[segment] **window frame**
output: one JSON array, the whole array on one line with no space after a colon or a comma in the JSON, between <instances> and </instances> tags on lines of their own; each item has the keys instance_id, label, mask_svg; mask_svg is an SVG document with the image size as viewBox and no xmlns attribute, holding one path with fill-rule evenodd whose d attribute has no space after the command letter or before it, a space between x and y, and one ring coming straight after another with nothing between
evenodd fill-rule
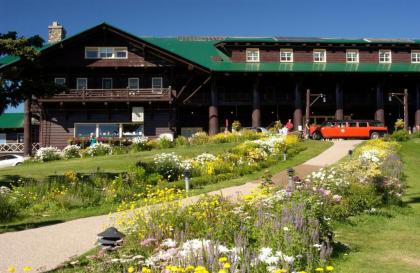
<instances>
[{"instance_id":1,"label":"window frame","mask_svg":"<svg viewBox=\"0 0 420 273\"><path fill-rule=\"evenodd\" d=\"M54 80L55 85L64 86L66 85L66 78L64 77L55 77ZM61 84L57 83L57 80L63 80L63 83Z\"/></svg>"},{"instance_id":2,"label":"window frame","mask_svg":"<svg viewBox=\"0 0 420 273\"><path fill-rule=\"evenodd\" d=\"M127 59L128 57L128 48L123 46L98 46L94 47L92 46L89 46L85 47L85 59ZM105 50L106 49L110 49L111 51L110 56L106 56L102 57L101 54L101 50ZM87 54L88 51L95 51L97 52L96 57L89 57ZM125 52L125 57L117 57L117 52ZM107 55L110 52L106 52Z\"/></svg>"},{"instance_id":3,"label":"window frame","mask_svg":"<svg viewBox=\"0 0 420 273\"><path fill-rule=\"evenodd\" d=\"M103 90L108 90L113 89L113 78L111 77L103 77L101 81L102 82L102 86L101 84ZM111 84L111 88L104 88L104 81L106 80L110 80Z\"/></svg>"},{"instance_id":4,"label":"window frame","mask_svg":"<svg viewBox=\"0 0 420 273\"><path fill-rule=\"evenodd\" d=\"M280 51L280 62L285 63L290 63L294 62L294 52L292 48L281 48ZM282 53L291 53L290 58L290 60L282 60Z\"/></svg>"},{"instance_id":5,"label":"window frame","mask_svg":"<svg viewBox=\"0 0 420 273\"><path fill-rule=\"evenodd\" d=\"M388 49L382 49L384 50L379 50L378 55L379 63L388 64L392 63L392 51ZM389 53L389 60L387 61L381 61L381 53Z\"/></svg>"},{"instance_id":6,"label":"window frame","mask_svg":"<svg viewBox=\"0 0 420 273\"><path fill-rule=\"evenodd\" d=\"M357 49L347 49L346 52L346 63L359 63L360 61L360 57L359 50ZM356 60L353 61L349 60L349 56L347 55L350 53L356 53Z\"/></svg>"},{"instance_id":7,"label":"window frame","mask_svg":"<svg viewBox=\"0 0 420 273\"><path fill-rule=\"evenodd\" d=\"M81 90L88 89L88 78L84 77L82 77L78 78L80 77L76 78L76 88L77 90ZM86 88L79 88L79 80L85 80L86 82Z\"/></svg>"},{"instance_id":8,"label":"window frame","mask_svg":"<svg viewBox=\"0 0 420 273\"><path fill-rule=\"evenodd\" d=\"M420 63L420 50L411 50L410 59L411 59L411 63L417 64ZM417 54L416 61L413 61L413 54Z\"/></svg>"},{"instance_id":9,"label":"window frame","mask_svg":"<svg viewBox=\"0 0 420 273\"><path fill-rule=\"evenodd\" d=\"M327 53L326 49L313 49L313 62L316 63L326 63L327 61ZM317 62L315 55L317 53L324 53L323 55L323 57L324 55L323 60L318 60Z\"/></svg>"},{"instance_id":10,"label":"window frame","mask_svg":"<svg viewBox=\"0 0 420 273\"><path fill-rule=\"evenodd\" d=\"M140 79L137 77L131 77L127 79L127 89L132 90L139 90L140 88ZM137 84L137 88L130 88L130 80L136 80Z\"/></svg>"},{"instance_id":11,"label":"window frame","mask_svg":"<svg viewBox=\"0 0 420 273\"><path fill-rule=\"evenodd\" d=\"M259 48L246 48L246 62L257 63L255 62L260 62L260 52ZM252 60L248 58L249 56L249 52L255 52L253 51L257 52L257 58L254 60L253 58Z\"/></svg>"},{"instance_id":12,"label":"window frame","mask_svg":"<svg viewBox=\"0 0 420 273\"><path fill-rule=\"evenodd\" d=\"M161 91L163 88L163 77L152 77L151 82L151 89L154 90ZM153 84L155 79L160 79L161 86L159 88L155 88Z\"/></svg>"}]
</instances>

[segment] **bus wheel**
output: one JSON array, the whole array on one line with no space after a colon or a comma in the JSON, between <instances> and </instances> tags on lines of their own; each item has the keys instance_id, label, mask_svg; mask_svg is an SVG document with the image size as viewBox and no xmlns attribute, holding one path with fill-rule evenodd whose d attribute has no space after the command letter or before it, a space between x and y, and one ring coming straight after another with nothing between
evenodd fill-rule
<instances>
[{"instance_id":1,"label":"bus wheel","mask_svg":"<svg viewBox=\"0 0 420 273\"><path fill-rule=\"evenodd\" d=\"M320 132L314 132L312 136L313 139L316 140L321 140L322 138L322 136Z\"/></svg>"},{"instance_id":2,"label":"bus wheel","mask_svg":"<svg viewBox=\"0 0 420 273\"><path fill-rule=\"evenodd\" d=\"M381 135L377 132L373 132L370 134L370 138L373 139L378 139L380 136Z\"/></svg>"}]
</instances>

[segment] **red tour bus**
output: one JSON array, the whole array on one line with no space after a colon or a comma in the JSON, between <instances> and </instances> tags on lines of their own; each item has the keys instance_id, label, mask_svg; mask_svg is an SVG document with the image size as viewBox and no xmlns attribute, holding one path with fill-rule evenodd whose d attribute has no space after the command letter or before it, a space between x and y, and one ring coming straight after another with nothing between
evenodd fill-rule
<instances>
[{"instance_id":1,"label":"red tour bus","mask_svg":"<svg viewBox=\"0 0 420 273\"><path fill-rule=\"evenodd\" d=\"M314 125L310 126L310 138L318 140L324 138L328 139L333 138L368 138L375 139L384 136L388 131L387 127L384 126L380 121L372 120L330 120L324 122L320 125Z\"/></svg>"}]
</instances>

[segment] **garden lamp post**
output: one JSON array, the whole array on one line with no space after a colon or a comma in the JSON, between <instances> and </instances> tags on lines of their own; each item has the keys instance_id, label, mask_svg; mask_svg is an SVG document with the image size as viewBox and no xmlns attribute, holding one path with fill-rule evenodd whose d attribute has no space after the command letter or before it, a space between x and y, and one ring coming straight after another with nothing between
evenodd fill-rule
<instances>
[{"instance_id":1,"label":"garden lamp post","mask_svg":"<svg viewBox=\"0 0 420 273\"><path fill-rule=\"evenodd\" d=\"M293 190L294 189L294 185L293 178L295 174L295 170L293 168L289 168L287 169L288 179L288 188L289 190Z\"/></svg>"},{"instance_id":2,"label":"garden lamp post","mask_svg":"<svg viewBox=\"0 0 420 273\"><path fill-rule=\"evenodd\" d=\"M97 242L100 247L104 250L113 250L121 246L125 235L117 230L115 227L109 227L104 231L98 234L99 238Z\"/></svg>"},{"instance_id":3,"label":"garden lamp post","mask_svg":"<svg viewBox=\"0 0 420 273\"><path fill-rule=\"evenodd\" d=\"M398 102L399 102L403 105L404 109L404 130L408 131L408 90L406 89L405 88L403 93L389 93L388 96L388 100L391 102L393 98L396 98Z\"/></svg>"},{"instance_id":4,"label":"garden lamp post","mask_svg":"<svg viewBox=\"0 0 420 273\"><path fill-rule=\"evenodd\" d=\"M305 126L305 135L309 134L308 127L309 129L310 117L310 107L320 99L322 99L322 103L326 103L326 95L322 93L316 94L311 94L310 89L307 89L306 96L306 108L305 115L306 119ZM315 98L312 100L311 102L311 98Z\"/></svg>"},{"instance_id":5,"label":"garden lamp post","mask_svg":"<svg viewBox=\"0 0 420 273\"><path fill-rule=\"evenodd\" d=\"M185 188L186 192L190 191L189 190L190 179L191 173L189 169L185 169L184 172Z\"/></svg>"}]
</instances>

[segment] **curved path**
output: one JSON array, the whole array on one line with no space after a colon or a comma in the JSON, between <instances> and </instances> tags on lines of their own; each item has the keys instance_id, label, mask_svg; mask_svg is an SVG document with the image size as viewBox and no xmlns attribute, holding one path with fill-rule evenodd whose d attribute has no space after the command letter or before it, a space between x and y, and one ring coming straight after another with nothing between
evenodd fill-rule
<instances>
[{"instance_id":1,"label":"curved path","mask_svg":"<svg viewBox=\"0 0 420 273\"><path fill-rule=\"evenodd\" d=\"M0 272L7 272L7 267L11 265L15 266L18 272L25 266L30 266L40 272L51 270L73 257L78 256L93 248L97 239L97 234L110 224L110 219L109 215L104 215L68 221L64 223L21 231L0 234ZM349 140L345 141L335 141L333 146L326 150L324 152L300 165L295 167L296 174L303 177L316 170L336 162L348 154L348 150L352 149L362 141L357 140ZM231 187L209 193L210 194L221 194L230 198L235 198L239 195L245 195L250 193L259 185L259 181L253 181L239 186ZM273 181L278 184L282 184L287 183L287 175L285 170L273 176ZM195 202L199 197L196 196L185 199L186 203Z\"/></svg>"}]
</instances>

